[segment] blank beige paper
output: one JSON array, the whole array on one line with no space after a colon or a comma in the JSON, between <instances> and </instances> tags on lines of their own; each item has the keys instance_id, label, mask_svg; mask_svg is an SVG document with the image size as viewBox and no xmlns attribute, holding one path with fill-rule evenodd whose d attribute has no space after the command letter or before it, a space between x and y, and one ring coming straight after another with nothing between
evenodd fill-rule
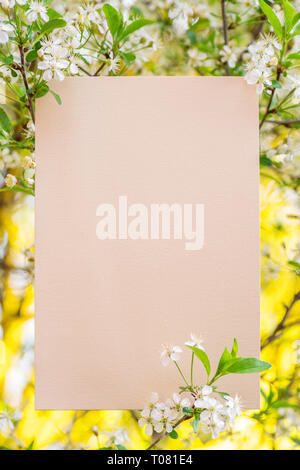
<instances>
[{"instance_id":1,"label":"blank beige paper","mask_svg":"<svg viewBox=\"0 0 300 470\"><path fill-rule=\"evenodd\" d=\"M36 409L140 409L146 404L152 391L157 391L162 399L167 399L181 384L175 366L163 367L160 360L161 344L183 345L192 332L202 335L214 368L225 346L231 347L234 336L238 339L241 356L259 356L259 225L258 102L254 87L249 87L242 78L200 77L88 77L70 79L50 85L61 96L63 105L59 106L50 94L37 102L36 286ZM240 395L246 408L259 407L259 375L239 375L222 378L218 388ZM153 205L178 205L175 227L175 208L171 218L169 236L167 218L157 228ZM206 373L199 361L196 365L196 376L203 385ZM196 226L196 208L199 208L198 235L194 240L189 220ZM187 349L181 361L183 369L189 367L190 354ZM144 217L138 225L137 213ZM187 218L191 210L195 211L192 219Z\"/></svg>"}]
</instances>

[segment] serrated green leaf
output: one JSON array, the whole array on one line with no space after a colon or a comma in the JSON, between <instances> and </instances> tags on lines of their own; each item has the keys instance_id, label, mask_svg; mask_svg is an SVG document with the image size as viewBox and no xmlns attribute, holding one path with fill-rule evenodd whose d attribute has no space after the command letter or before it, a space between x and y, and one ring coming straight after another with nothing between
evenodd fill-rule
<instances>
[{"instance_id":1,"label":"serrated green leaf","mask_svg":"<svg viewBox=\"0 0 300 470\"><path fill-rule=\"evenodd\" d=\"M147 25L152 24L155 22L152 20L141 18L134 21L126 27L122 35L121 34L121 39L123 39L136 31L141 28Z\"/></svg>"},{"instance_id":2,"label":"serrated green leaf","mask_svg":"<svg viewBox=\"0 0 300 470\"><path fill-rule=\"evenodd\" d=\"M173 439L178 439L178 432L177 434L176 430L173 429L172 432L168 433L168 436Z\"/></svg>"},{"instance_id":3,"label":"serrated green leaf","mask_svg":"<svg viewBox=\"0 0 300 470\"><path fill-rule=\"evenodd\" d=\"M258 373L266 370L270 368L272 364L260 360L256 358L238 358L233 360L231 364L225 366L224 370L226 374L232 373L235 374L239 374Z\"/></svg>"},{"instance_id":4,"label":"serrated green leaf","mask_svg":"<svg viewBox=\"0 0 300 470\"><path fill-rule=\"evenodd\" d=\"M209 377L211 370L210 362L208 357L205 351L202 350L192 346L188 346L195 354L197 358L201 361L207 373L208 378Z\"/></svg>"},{"instance_id":5,"label":"serrated green leaf","mask_svg":"<svg viewBox=\"0 0 300 470\"><path fill-rule=\"evenodd\" d=\"M1 107L0 110L0 122L1 130L2 128L5 132L9 133L12 127L12 126L11 122L6 113Z\"/></svg>"},{"instance_id":6,"label":"serrated green leaf","mask_svg":"<svg viewBox=\"0 0 300 470\"><path fill-rule=\"evenodd\" d=\"M108 27L113 37L114 38L115 38L120 26L121 22L121 18L119 13L115 8L108 4L103 5L103 11L105 15L107 21Z\"/></svg>"},{"instance_id":7,"label":"serrated green leaf","mask_svg":"<svg viewBox=\"0 0 300 470\"><path fill-rule=\"evenodd\" d=\"M259 0L259 4L261 9L268 19L273 28L276 35L280 38L282 38L283 33L282 28L280 21L276 15L271 7L263 0Z\"/></svg>"}]
</instances>

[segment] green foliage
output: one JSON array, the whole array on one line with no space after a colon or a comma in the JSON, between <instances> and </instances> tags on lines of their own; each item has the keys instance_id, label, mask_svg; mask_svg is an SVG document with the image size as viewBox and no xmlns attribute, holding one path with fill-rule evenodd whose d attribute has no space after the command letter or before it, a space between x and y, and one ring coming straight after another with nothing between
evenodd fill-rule
<instances>
[{"instance_id":1,"label":"green foliage","mask_svg":"<svg viewBox=\"0 0 300 470\"><path fill-rule=\"evenodd\" d=\"M109 29L111 33L113 38L115 39L122 23L122 19L120 14L115 8L108 4L103 5L103 11L105 15Z\"/></svg>"},{"instance_id":2,"label":"green foliage","mask_svg":"<svg viewBox=\"0 0 300 470\"><path fill-rule=\"evenodd\" d=\"M265 15L266 15L276 34L279 38L282 38L283 32L282 27L280 21L277 16L274 12L272 8L263 0L259 0L259 4L261 9Z\"/></svg>"},{"instance_id":3,"label":"green foliage","mask_svg":"<svg viewBox=\"0 0 300 470\"><path fill-rule=\"evenodd\" d=\"M211 370L210 362L208 357L205 351L202 350L192 346L188 346L195 354L197 358L201 361L207 373L208 378L209 377Z\"/></svg>"},{"instance_id":4,"label":"green foliage","mask_svg":"<svg viewBox=\"0 0 300 470\"><path fill-rule=\"evenodd\" d=\"M9 118L8 117L5 111L1 108L0 109L0 122L1 130L3 130L8 133L11 131L12 125Z\"/></svg>"}]
</instances>

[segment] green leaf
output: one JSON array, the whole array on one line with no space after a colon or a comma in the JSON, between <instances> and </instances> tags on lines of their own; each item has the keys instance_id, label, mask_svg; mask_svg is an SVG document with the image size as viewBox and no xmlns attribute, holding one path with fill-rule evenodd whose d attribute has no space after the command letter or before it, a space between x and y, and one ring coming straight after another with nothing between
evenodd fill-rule
<instances>
[{"instance_id":1,"label":"green leaf","mask_svg":"<svg viewBox=\"0 0 300 470\"><path fill-rule=\"evenodd\" d=\"M268 167L272 166L273 163L272 160L265 155L264 155L260 157L260 166L264 167Z\"/></svg>"},{"instance_id":2,"label":"green leaf","mask_svg":"<svg viewBox=\"0 0 300 470\"><path fill-rule=\"evenodd\" d=\"M193 421L193 429L195 433L197 433L199 429L200 419L198 415L196 416L195 417Z\"/></svg>"},{"instance_id":3,"label":"green leaf","mask_svg":"<svg viewBox=\"0 0 300 470\"><path fill-rule=\"evenodd\" d=\"M12 54L8 55L10 56L2 56L1 59L2 62L7 65L12 64L10 63L14 62L14 58Z\"/></svg>"},{"instance_id":4,"label":"green leaf","mask_svg":"<svg viewBox=\"0 0 300 470\"><path fill-rule=\"evenodd\" d=\"M295 410L300 410L300 407L296 405L288 403L288 402L281 400L277 400L271 404L271 407L276 409L281 408L291 408Z\"/></svg>"},{"instance_id":5,"label":"green leaf","mask_svg":"<svg viewBox=\"0 0 300 470\"><path fill-rule=\"evenodd\" d=\"M266 370L270 368L271 364L260 360L256 358L238 358L234 360L226 366L224 370L225 374L233 373L234 374L239 374L258 373Z\"/></svg>"},{"instance_id":6,"label":"green leaf","mask_svg":"<svg viewBox=\"0 0 300 470\"><path fill-rule=\"evenodd\" d=\"M219 363L217 369L216 375L218 375L223 369L226 363L227 363L232 360L232 356L230 352L228 350L226 346L223 353L220 358Z\"/></svg>"},{"instance_id":7,"label":"green leaf","mask_svg":"<svg viewBox=\"0 0 300 470\"><path fill-rule=\"evenodd\" d=\"M173 439L177 439L178 437L178 432L177 434L176 430L173 429L172 432L168 433L168 436Z\"/></svg>"},{"instance_id":8,"label":"green leaf","mask_svg":"<svg viewBox=\"0 0 300 470\"><path fill-rule=\"evenodd\" d=\"M201 361L204 366L207 373L208 378L209 377L211 370L210 362L207 355L205 351L202 350L192 346L188 346L195 354L197 358Z\"/></svg>"},{"instance_id":9,"label":"green leaf","mask_svg":"<svg viewBox=\"0 0 300 470\"><path fill-rule=\"evenodd\" d=\"M283 1L284 8L285 20L285 24L286 32L289 33L293 27L293 20L296 14L296 11L294 7L286 0Z\"/></svg>"},{"instance_id":10,"label":"green leaf","mask_svg":"<svg viewBox=\"0 0 300 470\"><path fill-rule=\"evenodd\" d=\"M35 442L34 440L32 441L31 441L29 445L26 449L27 450L32 450Z\"/></svg>"},{"instance_id":11,"label":"green leaf","mask_svg":"<svg viewBox=\"0 0 300 470\"><path fill-rule=\"evenodd\" d=\"M49 89L50 92L54 97L57 103L60 105L62 104L62 101L59 95L53 91L54 90Z\"/></svg>"},{"instance_id":12,"label":"green leaf","mask_svg":"<svg viewBox=\"0 0 300 470\"><path fill-rule=\"evenodd\" d=\"M121 36L121 39L123 39L139 29L147 25L154 23L154 21L152 20L142 18L132 22L132 23L127 26L125 30Z\"/></svg>"},{"instance_id":13,"label":"green leaf","mask_svg":"<svg viewBox=\"0 0 300 470\"><path fill-rule=\"evenodd\" d=\"M119 52L119 54L126 64L127 65L129 66L136 58L135 54L131 53L129 53Z\"/></svg>"},{"instance_id":14,"label":"green leaf","mask_svg":"<svg viewBox=\"0 0 300 470\"><path fill-rule=\"evenodd\" d=\"M238 351L238 344L236 338L234 338L233 345L231 352L231 355L234 359L237 355Z\"/></svg>"},{"instance_id":15,"label":"green leaf","mask_svg":"<svg viewBox=\"0 0 300 470\"><path fill-rule=\"evenodd\" d=\"M263 12L267 17L274 30L274 31L279 38L282 38L283 30L282 32L282 27L280 21L276 15L271 7L263 0L259 0L259 4L261 9Z\"/></svg>"},{"instance_id":16,"label":"green leaf","mask_svg":"<svg viewBox=\"0 0 300 470\"><path fill-rule=\"evenodd\" d=\"M0 125L3 130L8 133L10 132L12 126L11 122L6 113L1 107L0 110Z\"/></svg>"},{"instance_id":17,"label":"green leaf","mask_svg":"<svg viewBox=\"0 0 300 470\"><path fill-rule=\"evenodd\" d=\"M298 12L294 17L292 23L292 28L297 24L300 19L300 12Z\"/></svg>"},{"instance_id":18,"label":"green leaf","mask_svg":"<svg viewBox=\"0 0 300 470\"><path fill-rule=\"evenodd\" d=\"M184 414L188 415L192 415L193 413L193 409L187 407L183 407L183 410L182 410Z\"/></svg>"},{"instance_id":19,"label":"green leaf","mask_svg":"<svg viewBox=\"0 0 300 470\"><path fill-rule=\"evenodd\" d=\"M38 88L36 92L36 98L40 98L47 94L49 92L49 88L46 82L42 82Z\"/></svg>"},{"instance_id":20,"label":"green leaf","mask_svg":"<svg viewBox=\"0 0 300 470\"><path fill-rule=\"evenodd\" d=\"M118 448L116 449L121 450L127 450L126 447L120 444L119 444L115 446Z\"/></svg>"},{"instance_id":21,"label":"green leaf","mask_svg":"<svg viewBox=\"0 0 300 470\"><path fill-rule=\"evenodd\" d=\"M281 87L282 89L282 86L280 82L274 79L273 81L272 79L272 83L271 81L273 87L276 88L280 89Z\"/></svg>"},{"instance_id":22,"label":"green leaf","mask_svg":"<svg viewBox=\"0 0 300 470\"><path fill-rule=\"evenodd\" d=\"M50 33L54 30L56 29L65 27L67 24L65 20L58 18L51 20L44 24L40 32L39 38L40 37Z\"/></svg>"},{"instance_id":23,"label":"green leaf","mask_svg":"<svg viewBox=\"0 0 300 470\"><path fill-rule=\"evenodd\" d=\"M103 11L105 15L109 29L113 37L114 38L115 38L120 26L121 22L121 18L119 13L115 8L108 4L103 5Z\"/></svg>"},{"instance_id":24,"label":"green leaf","mask_svg":"<svg viewBox=\"0 0 300 470\"><path fill-rule=\"evenodd\" d=\"M26 56L26 60L27 62L31 62L37 59L38 57L37 51L34 49L28 52Z\"/></svg>"},{"instance_id":25,"label":"green leaf","mask_svg":"<svg viewBox=\"0 0 300 470\"><path fill-rule=\"evenodd\" d=\"M294 437L290 437L291 440L298 446L300 446L300 438Z\"/></svg>"},{"instance_id":26,"label":"green leaf","mask_svg":"<svg viewBox=\"0 0 300 470\"><path fill-rule=\"evenodd\" d=\"M63 16L55 10L51 8L48 8L47 10L47 14L50 20L56 19L58 18L62 18Z\"/></svg>"}]
</instances>

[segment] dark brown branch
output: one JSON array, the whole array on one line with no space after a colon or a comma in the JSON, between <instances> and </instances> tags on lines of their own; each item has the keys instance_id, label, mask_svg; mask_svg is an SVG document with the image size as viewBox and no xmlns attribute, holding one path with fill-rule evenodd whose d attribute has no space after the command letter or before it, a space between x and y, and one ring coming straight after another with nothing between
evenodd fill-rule
<instances>
[{"instance_id":1,"label":"dark brown branch","mask_svg":"<svg viewBox=\"0 0 300 470\"><path fill-rule=\"evenodd\" d=\"M33 103L32 97L33 99L33 94L30 92L26 74L24 51L23 46L19 46L20 57L21 61L21 65L19 69L21 73L25 88L27 96L28 102L28 107L33 123L35 123L35 115Z\"/></svg>"},{"instance_id":2,"label":"dark brown branch","mask_svg":"<svg viewBox=\"0 0 300 470\"><path fill-rule=\"evenodd\" d=\"M272 334L268 337L266 339L263 343L261 347L261 349L263 349L275 340L281 335L283 329L288 327L293 326L299 322L294 322L289 324L285 324L294 306L300 299L300 291L298 291L294 296L290 304L288 305L284 305L285 311L285 313L282 319L278 324Z\"/></svg>"},{"instance_id":3,"label":"dark brown branch","mask_svg":"<svg viewBox=\"0 0 300 470\"><path fill-rule=\"evenodd\" d=\"M282 125L288 127L289 127L295 124L300 124L300 120L294 120L284 121L270 120L266 120L265 122L278 125Z\"/></svg>"},{"instance_id":4,"label":"dark brown branch","mask_svg":"<svg viewBox=\"0 0 300 470\"><path fill-rule=\"evenodd\" d=\"M260 123L259 128L260 130L267 119L268 115L272 112L271 108L274 96L276 89L275 87L272 87L271 95L270 96L265 113ZM279 67L277 69L276 81L278 82L280 79L282 73L282 69L283 68Z\"/></svg>"},{"instance_id":5,"label":"dark brown branch","mask_svg":"<svg viewBox=\"0 0 300 470\"><path fill-rule=\"evenodd\" d=\"M99 74L106 64L104 61L99 67L94 74L94 76L97 76Z\"/></svg>"},{"instance_id":6,"label":"dark brown branch","mask_svg":"<svg viewBox=\"0 0 300 470\"><path fill-rule=\"evenodd\" d=\"M151 449L158 443L166 437L167 437L168 433L166 432L161 436L160 436L154 441L152 443L146 450L150 450ZM174 429L180 425L183 422L192 418L192 416L189 416L185 415L173 426L173 430Z\"/></svg>"},{"instance_id":7,"label":"dark brown branch","mask_svg":"<svg viewBox=\"0 0 300 470\"><path fill-rule=\"evenodd\" d=\"M221 0L221 4L222 18L223 28L224 44L228 46L229 43L228 26L227 18L226 13L226 6L225 4L226 0ZM228 75L230 75L230 69L228 63L226 61L225 65L226 73Z\"/></svg>"},{"instance_id":8,"label":"dark brown branch","mask_svg":"<svg viewBox=\"0 0 300 470\"><path fill-rule=\"evenodd\" d=\"M80 66L77 67L84 73L89 76L92 76L92 74L87 71L87 70Z\"/></svg>"}]
</instances>

